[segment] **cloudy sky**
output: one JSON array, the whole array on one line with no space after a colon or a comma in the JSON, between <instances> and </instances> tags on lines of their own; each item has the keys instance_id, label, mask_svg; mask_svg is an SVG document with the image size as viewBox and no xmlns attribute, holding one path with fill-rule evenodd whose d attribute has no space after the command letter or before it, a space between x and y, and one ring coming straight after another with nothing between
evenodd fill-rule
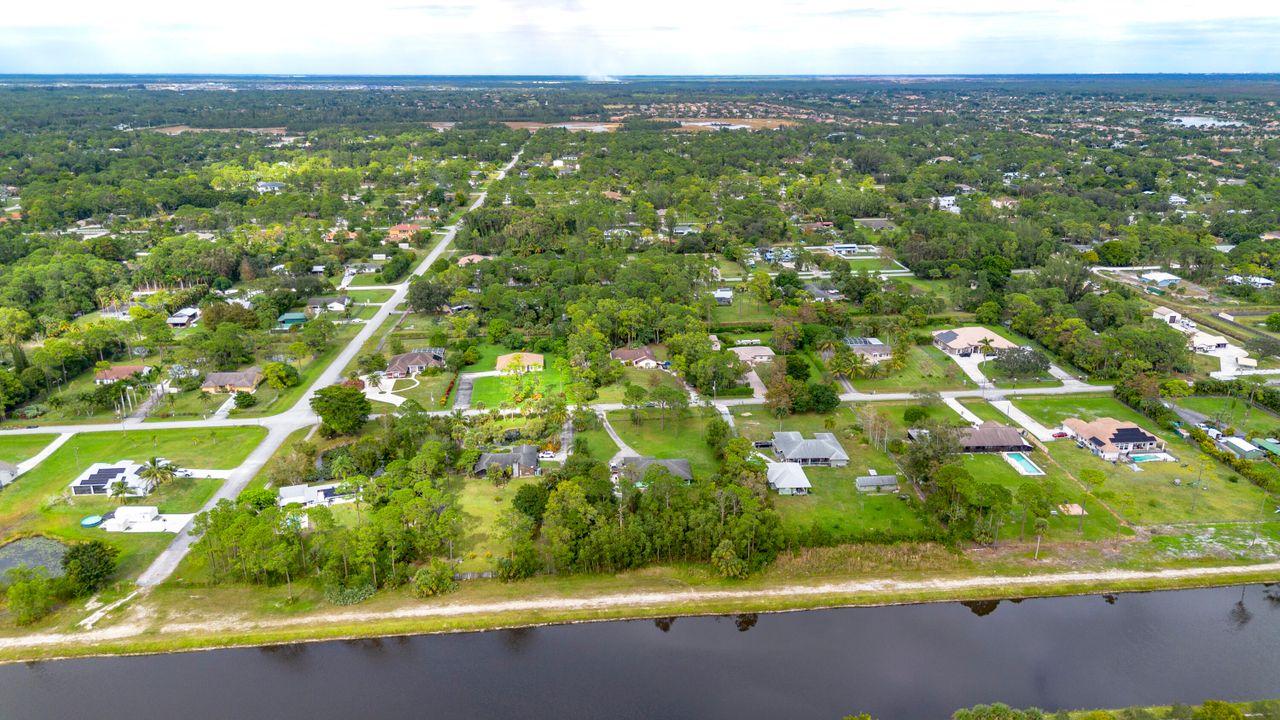
<instances>
[{"instance_id":1,"label":"cloudy sky","mask_svg":"<svg viewBox=\"0 0 1280 720\"><path fill-rule=\"evenodd\" d=\"M220 0L211 3L186 0L40 0L8 3L0 12L0 73L115 72L417 74L879 74L1057 72L1280 72L1280 15L1273 0L689 0Z\"/></svg>"}]
</instances>

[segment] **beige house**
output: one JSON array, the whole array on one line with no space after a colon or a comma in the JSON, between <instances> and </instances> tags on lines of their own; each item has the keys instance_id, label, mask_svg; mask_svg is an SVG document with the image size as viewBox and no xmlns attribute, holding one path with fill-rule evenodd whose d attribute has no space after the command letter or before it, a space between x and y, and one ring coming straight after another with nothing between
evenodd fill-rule
<instances>
[{"instance_id":1,"label":"beige house","mask_svg":"<svg viewBox=\"0 0 1280 720\"><path fill-rule=\"evenodd\" d=\"M940 330L933 333L934 345L948 354L965 357L972 355L985 355L985 349L989 346L993 354L1016 348L1018 345L983 327L968 326L947 330Z\"/></svg>"},{"instance_id":2,"label":"beige house","mask_svg":"<svg viewBox=\"0 0 1280 720\"><path fill-rule=\"evenodd\" d=\"M775 354L771 348L764 346L737 346L728 349L732 352L742 361L750 365L757 365L773 361Z\"/></svg>"},{"instance_id":3,"label":"beige house","mask_svg":"<svg viewBox=\"0 0 1280 720\"><path fill-rule=\"evenodd\" d=\"M222 372L209 373L201 386L202 391L213 393L236 393L240 392L253 393L262 379L262 373L255 367L240 371Z\"/></svg>"},{"instance_id":4,"label":"beige house","mask_svg":"<svg viewBox=\"0 0 1280 720\"><path fill-rule=\"evenodd\" d=\"M500 372L506 372L512 369L518 372L526 372L543 371L545 364L544 356L536 353L512 353L499 356L496 360L496 369Z\"/></svg>"},{"instance_id":5,"label":"beige house","mask_svg":"<svg viewBox=\"0 0 1280 720\"><path fill-rule=\"evenodd\" d=\"M1064 420L1063 429L1070 436L1080 441L1092 452L1104 460L1113 461L1133 453L1154 452L1163 451L1166 446L1164 442L1132 422L1121 421L1108 417L1103 417L1090 422L1074 418Z\"/></svg>"}]
</instances>

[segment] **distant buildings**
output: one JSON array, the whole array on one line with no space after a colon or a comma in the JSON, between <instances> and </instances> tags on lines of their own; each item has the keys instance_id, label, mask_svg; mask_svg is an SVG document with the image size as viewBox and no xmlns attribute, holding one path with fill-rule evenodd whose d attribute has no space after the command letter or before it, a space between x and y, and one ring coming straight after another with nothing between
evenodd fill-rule
<instances>
[{"instance_id":1,"label":"distant buildings","mask_svg":"<svg viewBox=\"0 0 1280 720\"><path fill-rule=\"evenodd\" d=\"M198 319L200 315L200 311L196 308L192 307L187 307L176 311L167 318L166 322L171 328L178 329L182 329L192 326Z\"/></svg>"},{"instance_id":2,"label":"distant buildings","mask_svg":"<svg viewBox=\"0 0 1280 720\"><path fill-rule=\"evenodd\" d=\"M725 306L733 305L732 304L734 297L734 291L730 288L717 288L712 294L714 299L718 305Z\"/></svg>"},{"instance_id":3,"label":"distant buildings","mask_svg":"<svg viewBox=\"0 0 1280 720\"><path fill-rule=\"evenodd\" d=\"M1163 288L1175 285L1181 281L1181 277L1162 271L1149 271L1139 276L1140 280L1147 284Z\"/></svg>"}]
</instances>

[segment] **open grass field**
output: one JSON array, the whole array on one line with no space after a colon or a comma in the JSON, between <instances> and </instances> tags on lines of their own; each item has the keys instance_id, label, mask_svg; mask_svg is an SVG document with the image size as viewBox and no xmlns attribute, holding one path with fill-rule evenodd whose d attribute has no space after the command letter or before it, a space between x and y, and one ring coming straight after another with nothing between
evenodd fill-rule
<instances>
[{"instance_id":1,"label":"open grass field","mask_svg":"<svg viewBox=\"0 0 1280 720\"><path fill-rule=\"evenodd\" d=\"M58 436L51 434L34 434L32 435L20 435L6 436L0 440L0 461L18 463L33 457Z\"/></svg>"},{"instance_id":2,"label":"open grass field","mask_svg":"<svg viewBox=\"0 0 1280 720\"><path fill-rule=\"evenodd\" d=\"M677 377L670 373L658 369L650 370L630 367L626 367L619 382L600 388L598 398L592 402L599 403L622 403L626 384L636 384L649 391L658 385L683 388Z\"/></svg>"},{"instance_id":3,"label":"open grass field","mask_svg":"<svg viewBox=\"0 0 1280 720\"><path fill-rule=\"evenodd\" d=\"M993 361L984 361L978 365L983 374L999 388L1023 388L1046 387L1061 387L1062 382L1047 372L1037 377L1012 378L1000 372Z\"/></svg>"},{"instance_id":4,"label":"open grass field","mask_svg":"<svg viewBox=\"0 0 1280 720\"><path fill-rule=\"evenodd\" d=\"M150 422L206 418L214 413L227 399L228 395L204 393L200 389L173 394L166 394L154 407L145 420Z\"/></svg>"},{"instance_id":5,"label":"open grass field","mask_svg":"<svg viewBox=\"0 0 1280 720\"><path fill-rule=\"evenodd\" d=\"M1003 424L1012 424L1010 419L986 401L981 399L970 398L958 400L964 407L984 421L992 421L999 422Z\"/></svg>"},{"instance_id":6,"label":"open grass field","mask_svg":"<svg viewBox=\"0 0 1280 720\"><path fill-rule=\"evenodd\" d=\"M142 462L154 456L166 457L181 467L231 468L243 460L266 434L262 428L217 428L208 430L131 431L126 439L115 433L86 433L74 437L47 459L0 494L0 537L7 538L35 534L71 541L105 537L121 549L119 576L129 577L138 572L173 538L172 534L107 534L100 530L80 528L79 521L85 516L104 512L119 505L112 498L65 498L64 494L70 482L92 463L128 459ZM158 505L162 512L194 512L211 496L221 480L179 479L147 498L131 500L134 504Z\"/></svg>"},{"instance_id":7,"label":"open grass field","mask_svg":"<svg viewBox=\"0 0 1280 720\"><path fill-rule=\"evenodd\" d=\"M787 529L802 529L817 525L842 538L856 538L875 533L891 536L916 532L925 529L929 522L917 508L913 501L900 499L896 493L873 493L859 492L854 485L853 477L842 468L806 468L805 472L812 486L811 494L806 496L772 496L773 504Z\"/></svg>"},{"instance_id":8,"label":"open grass field","mask_svg":"<svg viewBox=\"0 0 1280 720\"><path fill-rule=\"evenodd\" d=\"M890 270L900 270L901 268L893 261L877 257L857 257L847 259L850 269L856 272L863 270L869 271Z\"/></svg>"},{"instance_id":9,"label":"open grass field","mask_svg":"<svg viewBox=\"0 0 1280 720\"><path fill-rule=\"evenodd\" d=\"M394 290L380 289L375 289L371 290L354 290L343 293L351 298L354 303L383 303L391 298L394 293Z\"/></svg>"},{"instance_id":10,"label":"open grass field","mask_svg":"<svg viewBox=\"0 0 1280 720\"><path fill-rule=\"evenodd\" d=\"M507 378L500 376L487 376L474 379L472 398L471 396L470 407L479 407L482 402L484 408L491 408L499 407L510 400L510 395L507 384ZM552 364L553 358L549 356L546 359L546 369L539 373L544 388L551 392L559 392L563 390L563 380L561 372Z\"/></svg>"},{"instance_id":11,"label":"open grass field","mask_svg":"<svg viewBox=\"0 0 1280 720\"><path fill-rule=\"evenodd\" d=\"M1087 513L1082 524L1077 517L1058 515L1049 518L1049 529L1045 536L1046 541L1098 540L1114 537L1119 533L1120 523L1095 497L1086 496L1084 488L1069 476L1066 471L1043 453L1033 451L1028 457L1046 473L1042 476L1024 476L1017 472L999 453L976 453L964 455L960 463L978 482L994 482L1008 489L1015 497L1010 514L1001 533L1001 539L1011 539L1020 534L1023 509L1016 499L1017 488L1028 481L1046 484L1050 490L1050 498L1054 506L1065 503L1076 503L1082 505ZM1033 522L1028 518L1026 531L1029 535L1032 531Z\"/></svg>"},{"instance_id":12,"label":"open grass field","mask_svg":"<svg viewBox=\"0 0 1280 720\"><path fill-rule=\"evenodd\" d=\"M594 459L606 462L617 453L618 447L605 430L601 429L575 432L575 444L580 437L587 445L587 454Z\"/></svg>"},{"instance_id":13,"label":"open grass field","mask_svg":"<svg viewBox=\"0 0 1280 720\"><path fill-rule=\"evenodd\" d=\"M487 343L483 343L476 346L479 355L479 359L474 363L463 368L463 372L484 372L496 370L496 360L498 356L512 352L512 351L502 346Z\"/></svg>"},{"instance_id":14,"label":"open grass field","mask_svg":"<svg viewBox=\"0 0 1280 720\"><path fill-rule=\"evenodd\" d=\"M1205 414L1221 427L1230 427L1242 434L1255 434L1274 438L1280 431L1280 418L1259 406L1251 406L1245 399L1215 396L1190 396L1176 400L1176 404L1186 409Z\"/></svg>"},{"instance_id":15,"label":"open grass field","mask_svg":"<svg viewBox=\"0 0 1280 720\"><path fill-rule=\"evenodd\" d=\"M419 374L416 378L410 378L395 380L394 391L399 395L416 401L425 409L430 411L449 407L453 404L451 400L454 390L449 387L455 376L450 373L443 373L432 376ZM446 397L446 390L450 391Z\"/></svg>"},{"instance_id":16,"label":"open grass field","mask_svg":"<svg viewBox=\"0 0 1280 720\"><path fill-rule=\"evenodd\" d=\"M909 392L916 389L951 390L973 387L973 383L964 374L958 365L944 353L931 346L914 346L909 349L907 362L903 369L886 377L852 380L853 387L859 392Z\"/></svg>"},{"instance_id":17,"label":"open grass field","mask_svg":"<svg viewBox=\"0 0 1280 720\"><path fill-rule=\"evenodd\" d=\"M751 293L739 291L735 293L732 305L724 306L716 306L712 311L712 323L717 324L770 322L774 316L774 309L763 303Z\"/></svg>"},{"instance_id":18,"label":"open grass field","mask_svg":"<svg viewBox=\"0 0 1280 720\"><path fill-rule=\"evenodd\" d=\"M617 411L608 414L609 421L622 440L639 453L666 459L688 458L696 478L706 478L718 471L718 462L705 441L706 424L709 419L716 416L715 412L700 409L690 409L686 417L679 418L672 416L663 421L658 410L640 410L640 424L632 423L629 411Z\"/></svg>"},{"instance_id":19,"label":"open grass field","mask_svg":"<svg viewBox=\"0 0 1280 720\"><path fill-rule=\"evenodd\" d=\"M515 478L500 488L486 479L467 479L453 478L451 482L458 494L459 504L465 516L465 536L454 552L462 560L457 569L462 572L478 572L493 569L495 556L500 556L505 551L499 535L498 521L502 512L510 507L510 500L522 485L540 482L537 477L525 478Z\"/></svg>"}]
</instances>

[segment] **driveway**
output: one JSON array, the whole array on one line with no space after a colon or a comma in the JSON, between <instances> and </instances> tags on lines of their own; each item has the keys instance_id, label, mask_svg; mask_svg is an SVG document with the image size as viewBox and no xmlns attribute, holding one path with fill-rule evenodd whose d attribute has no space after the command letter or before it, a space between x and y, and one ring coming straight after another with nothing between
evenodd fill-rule
<instances>
[{"instance_id":1,"label":"driveway","mask_svg":"<svg viewBox=\"0 0 1280 720\"><path fill-rule=\"evenodd\" d=\"M604 428L608 434L618 447L617 453L611 458L610 463L619 463L622 457L637 456L641 455L624 442L611 425L606 414L602 412L597 415L600 418Z\"/></svg>"},{"instance_id":2,"label":"driveway","mask_svg":"<svg viewBox=\"0 0 1280 720\"><path fill-rule=\"evenodd\" d=\"M469 408L473 391L474 379L474 375L461 375L459 378L455 398L454 408L459 409L465 409Z\"/></svg>"},{"instance_id":3,"label":"driveway","mask_svg":"<svg viewBox=\"0 0 1280 720\"><path fill-rule=\"evenodd\" d=\"M1042 442L1050 442L1054 440L1053 435L1054 431L1047 428L1016 407L1008 400L989 400L991 405L1027 430L1038 440Z\"/></svg>"},{"instance_id":4,"label":"driveway","mask_svg":"<svg viewBox=\"0 0 1280 720\"><path fill-rule=\"evenodd\" d=\"M956 399L957 398L944 398L943 402L961 416L965 420L974 425L978 425L982 424L982 420L975 414Z\"/></svg>"}]
</instances>

